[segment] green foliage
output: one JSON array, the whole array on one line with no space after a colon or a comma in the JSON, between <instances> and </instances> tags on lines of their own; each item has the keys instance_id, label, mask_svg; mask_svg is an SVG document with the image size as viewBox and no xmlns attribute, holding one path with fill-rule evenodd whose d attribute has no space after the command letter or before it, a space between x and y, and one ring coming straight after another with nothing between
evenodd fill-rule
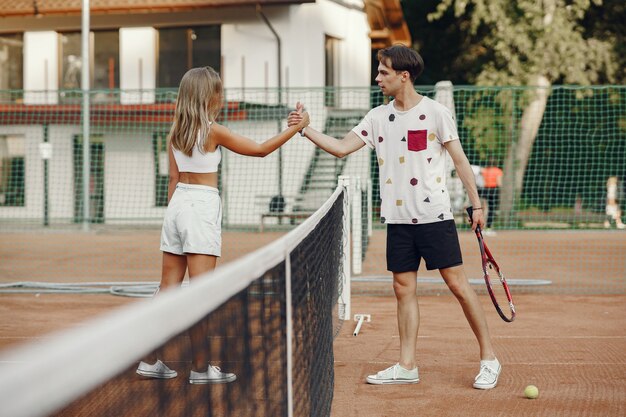
<instances>
[{"instance_id":1,"label":"green foliage","mask_svg":"<svg viewBox=\"0 0 626 417\"><path fill-rule=\"evenodd\" d=\"M428 19L428 14L434 11L440 0L403 0L402 5L405 19L410 29L414 48L425 58L425 69L418 81L422 85L432 85L441 80L449 80L455 85L467 84L469 79L473 79L477 74L476 69L478 65L475 57L482 56L480 51L470 54L465 53L474 48L481 49L480 45L474 46L470 43L471 39L466 35L466 29L469 24L464 17L457 18L451 11L444 14L437 22L431 23ZM469 62L463 60L467 55L473 55Z\"/></svg>"},{"instance_id":2,"label":"green foliage","mask_svg":"<svg viewBox=\"0 0 626 417\"><path fill-rule=\"evenodd\" d=\"M474 148L477 153L480 160L501 166L505 152L505 145L508 141L508 133L512 127L511 125L512 121L510 115L505 112L505 107L499 103L510 103L511 97L510 91L506 90L495 91L491 90L485 90L475 93L469 98L465 116L463 120L463 126L470 132L470 136L475 138Z\"/></svg>"},{"instance_id":3,"label":"green foliage","mask_svg":"<svg viewBox=\"0 0 626 417\"><path fill-rule=\"evenodd\" d=\"M600 19L596 8L602 6L602 0L545 0L541 2L532 0L442 0L428 18L432 23L445 16L451 10L459 21L468 23L466 33L472 45L481 45L483 48L470 48L461 54L469 54L483 64L474 79L467 80L478 85L533 85L535 76L543 75L553 84L593 84L601 82L617 83L621 68L615 44L619 37L598 29L587 32L583 24L590 25L588 13Z\"/></svg>"},{"instance_id":4,"label":"green foliage","mask_svg":"<svg viewBox=\"0 0 626 417\"><path fill-rule=\"evenodd\" d=\"M522 197L525 201L545 210L555 207L572 207L577 197L581 197L583 208L603 213L606 194L606 178L616 175L620 178L626 178L626 144L623 128L620 124L626 109L626 92L625 88L608 87L595 89L593 94L581 99L577 97L575 88L556 88L548 102L542 125L535 142L525 177Z\"/></svg>"}]
</instances>

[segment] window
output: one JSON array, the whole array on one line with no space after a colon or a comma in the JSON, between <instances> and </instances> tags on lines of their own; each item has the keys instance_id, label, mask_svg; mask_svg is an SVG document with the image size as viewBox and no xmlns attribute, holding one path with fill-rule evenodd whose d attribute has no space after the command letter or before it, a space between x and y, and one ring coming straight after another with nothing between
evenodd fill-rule
<instances>
[{"instance_id":1,"label":"window","mask_svg":"<svg viewBox=\"0 0 626 417\"><path fill-rule=\"evenodd\" d=\"M339 54L340 40L327 35L325 38L325 84L326 90L325 101L325 105L331 107L339 107L338 96L336 93L336 89L339 85Z\"/></svg>"},{"instance_id":2,"label":"window","mask_svg":"<svg viewBox=\"0 0 626 417\"><path fill-rule=\"evenodd\" d=\"M60 56L60 70L59 89L81 89L81 69L82 65L81 46L81 33L77 32L75 33L70 33L60 34L60 48L59 52Z\"/></svg>"},{"instance_id":3,"label":"window","mask_svg":"<svg viewBox=\"0 0 626 417\"><path fill-rule=\"evenodd\" d=\"M91 135L89 143L90 145L90 150L89 154L90 158L89 197L89 214L91 223L104 223L105 169L105 155L103 135ZM74 181L74 222L79 223L83 221L84 217L83 180L84 182L83 169L83 135L75 135L73 139Z\"/></svg>"},{"instance_id":4,"label":"window","mask_svg":"<svg viewBox=\"0 0 626 417\"><path fill-rule=\"evenodd\" d=\"M0 36L0 90L23 90L23 34L5 34ZM0 99L1 102L11 102L21 98L21 93L15 93L1 92Z\"/></svg>"},{"instance_id":5,"label":"window","mask_svg":"<svg viewBox=\"0 0 626 417\"><path fill-rule=\"evenodd\" d=\"M93 75L92 84L92 89L101 90L119 88L120 84L119 79L119 31L98 31L94 32L94 48L93 52L94 56L92 70Z\"/></svg>"},{"instance_id":6,"label":"window","mask_svg":"<svg viewBox=\"0 0 626 417\"><path fill-rule=\"evenodd\" d=\"M22 136L0 136L0 206L25 206L25 138Z\"/></svg>"},{"instance_id":7,"label":"window","mask_svg":"<svg viewBox=\"0 0 626 417\"><path fill-rule=\"evenodd\" d=\"M119 31L114 31L98 31L90 33L91 48L90 69L91 74L90 81L91 90L107 90L119 88ZM81 72L82 68L82 39L80 31L60 34L60 70L59 88L77 90L82 88ZM62 92L61 96L65 102L72 101L72 95L76 101L77 93ZM94 101L107 101L107 95L99 91L94 96Z\"/></svg>"},{"instance_id":8,"label":"window","mask_svg":"<svg viewBox=\"0 0 626 417\"><path fill-rule=\"evenodd\" d=\"M210 66L219 72L221 59L221 29L219 25L185 28L173 28L159 29L158 73L157 80L157 87L166 88L173 88L178 87L180 80L186 71L194 67Z\"/></svg>"},{"instance_id":9,"label":"window","mask_svg":"<svg viewBox=\"0 0 626 417\"><path fill-rule=\"evenodd\" d=\"M155 206L159 207L163 207L167 206L168 200L169 163L169 158L167 146L167 132L153 134L153 150L155 173Z\"/></svg>"}]
</instances>

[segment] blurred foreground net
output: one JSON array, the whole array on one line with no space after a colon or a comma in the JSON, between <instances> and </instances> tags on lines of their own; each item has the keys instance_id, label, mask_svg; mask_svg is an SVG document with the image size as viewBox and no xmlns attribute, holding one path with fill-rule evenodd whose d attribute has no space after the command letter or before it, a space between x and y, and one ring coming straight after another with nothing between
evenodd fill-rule
<instances>
[{"instance_id":1,"label":"blurred foreground net","mask_svg":"<svg viewBox=\"0 0 626 417\"><path fill-rule=\"evenodd\" d=\"M19 416L266 416L330 416L334 382L333 359L333 341L343 318L345 298L342 294L347 240L347 200L344 187L338 187L329 200L307 220L287 235L267 246L210 274L196 279L184 288L162 292L153 299L138 302L79 328L53 336L47 340L18 348L1 356L0 401L4 415ZM236 374L237 380L229 384L191 385L188 380L193 356L200 352L206 355L211 364ZM179 375L167 380L145 379L134 373L140 360L154 353Z\"/></svg>"}]
</instances>

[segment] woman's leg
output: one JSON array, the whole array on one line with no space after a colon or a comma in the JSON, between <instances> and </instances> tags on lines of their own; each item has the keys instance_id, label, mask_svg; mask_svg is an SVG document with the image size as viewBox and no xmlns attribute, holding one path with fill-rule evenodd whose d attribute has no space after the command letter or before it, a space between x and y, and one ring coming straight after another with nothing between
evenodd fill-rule
<instances>
[{"instance_id":1,"label":"woman's leg","mask_svg":"<svg viewBox=\"0 0 626 417\"><path fill-rule=\"evenodd\" d=\"M207 354L209 349L207 339L207 332L205 324L202 320L198 325L192 329L189 333L192 345L193 362L191 367L195 371L202 371L206 368L209 361ZM187 254L187 263L189 270L190 279L194 279L207 272L215 269L217 258L216 256L197 254Z\"/></svg>"},{"instance_id":2,"label":"woman's leg","mask_svg":"<svg viewBox=\"0 0 626 417\"><path fill-rule=\"evenodd\" d=\"M156 292L170 288L180 286L184 278L187 267L187 258L183 255L178 255L167 252L163 252L162 267L162 274L160 284ZM154 368L159 357L163 357L163 353L159 348L156 351L148 355L145 359L148 363L142 362L139 367L138 372L140 375L149 376L150 372L155 373L161 373L165 371ZM172 372L175 377L176 373L168 369L164 372ZM140 370L145 367L144 371ZM156 377L160 376L152 376Z\"/></svg>"},{"instance_id":3,"label":"woman's leg","mask_svg":"<svg viewBox=\"0 0 626 417\"><path fill-rule=\"evenodd\" d=\"M166 252L163 252L162 271L160 286L160 290L164 290L168 288L180 286L183 281L187 267L187 257L183 255L178 255Z\"/></svg>"}]
</instances>

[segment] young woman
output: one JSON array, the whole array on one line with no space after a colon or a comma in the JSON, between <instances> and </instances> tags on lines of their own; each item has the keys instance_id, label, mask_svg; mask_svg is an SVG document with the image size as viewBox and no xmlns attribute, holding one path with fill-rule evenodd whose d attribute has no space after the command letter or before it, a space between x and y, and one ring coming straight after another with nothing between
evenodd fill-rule
<instances>
[{"instance_id":1,"label":"young woman","mask_svg":"<svg viewBox=\"0 0 626 417\"><path fill-rule=\"evenodd\" d=\"M221 160L221 146L242 155L264 157L285 143L299 131L309 124L308 114L304 115L300 123L292 126L266 141L259 143L233 132L216 122L222 108L223 92L221 80L217 72L211 67L190 69L182 78L179 88L174 119L169 135L169 170L168 205L162 229L160 248L163 252L162 275L159 290L180 286L188 269L190 280L215 268L217 259L221 254L221 201L218 189L218 167ZM195 346L193 365L189 381L196 384L233 382L236 378L235 374L222 372L219 368L208 363L204 356L206 352L194 341L194 334L190 335ZM146 377L165 379L176 377L177 373L158 359L154 365L141 361L136 373Z\"/></svg>"}]
</instances>

